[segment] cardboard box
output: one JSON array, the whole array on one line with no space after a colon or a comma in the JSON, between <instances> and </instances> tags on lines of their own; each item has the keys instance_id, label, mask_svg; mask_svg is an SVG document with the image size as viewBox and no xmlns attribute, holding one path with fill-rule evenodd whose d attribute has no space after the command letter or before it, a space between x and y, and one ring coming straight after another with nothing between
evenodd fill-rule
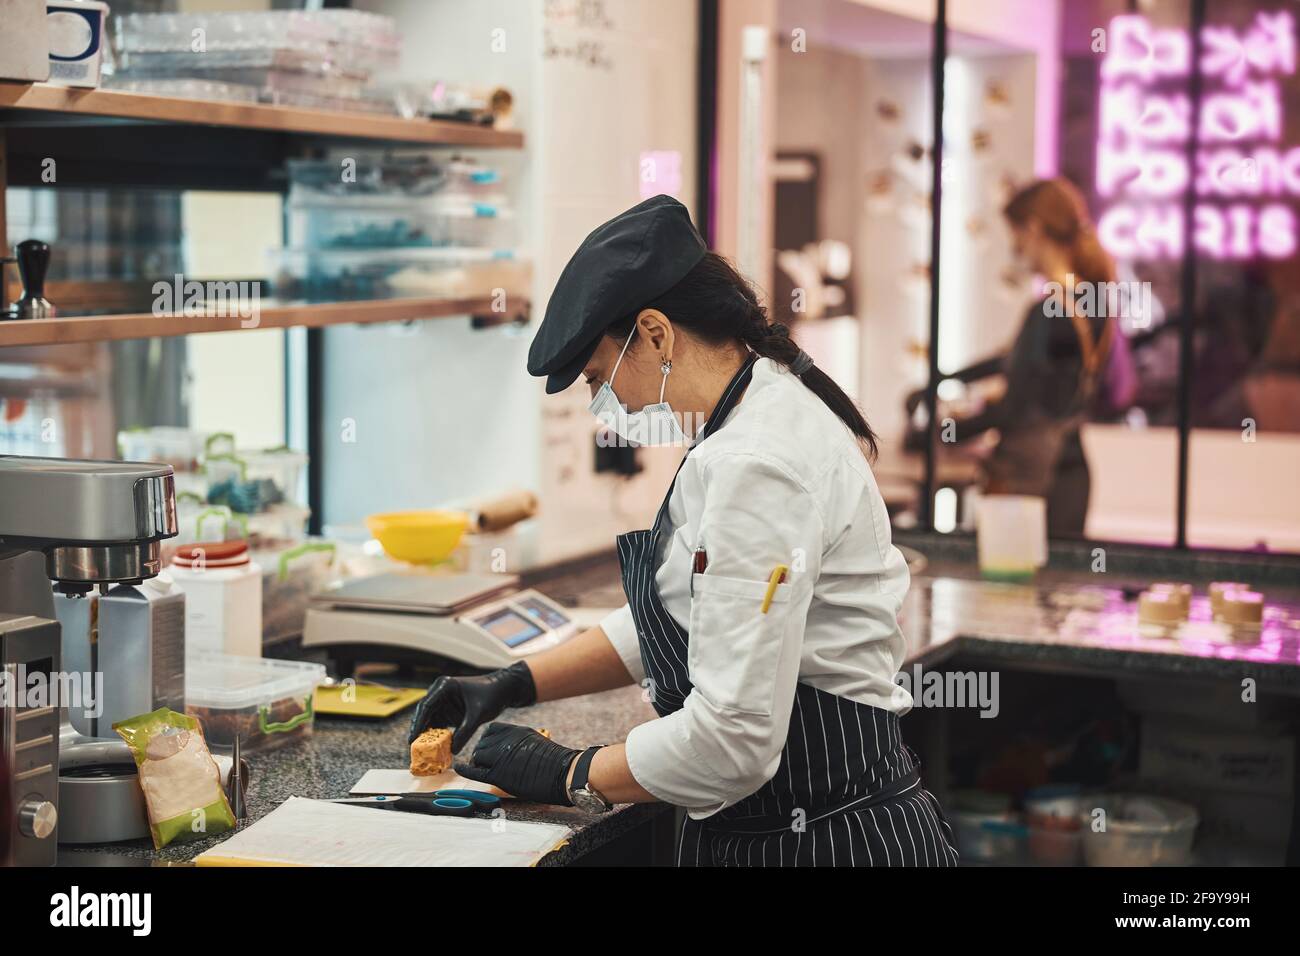
<instances>
[{"instance_id":1,"label":"cardboard box","mask_svg":"<svg viewBox=\"0 0 1300 956\"><path fill-rule=\"evenodd\" d=\"M48 79L50 68L48 35L46 15L46 0L0 0L0 54L0 79L29 82L42 82Z\"/></svg>"},{"instance_id":2,"label":"cardboard box","mask_svg":"<svg viewBox=\"0 0 1300 956\"><path fill-rule=\"evenodd\" d=\"M1145 718L1142 723L1138 770L1140 778L1203 790L1290 798L1294 791L1295 765L1295 739L1289 735L1261 731L1249 733L1227 732L1179 725L1160 718Z\"/></svg>"}]
</instances>

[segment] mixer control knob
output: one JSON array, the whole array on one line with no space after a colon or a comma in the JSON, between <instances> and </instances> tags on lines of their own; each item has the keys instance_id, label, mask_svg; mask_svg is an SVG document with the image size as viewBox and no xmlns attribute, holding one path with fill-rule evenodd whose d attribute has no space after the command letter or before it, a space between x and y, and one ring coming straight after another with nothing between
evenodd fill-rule
<instances>
[{"instance_id":1,"label":"mixer control knob","mask_svg":"<svg viewBox=\"0 0 1300 956\"><path fill-rule=\"evenodd\" d=\"M56 805L49 801L32 799L21 804L18 809L18 824L20 832L25 836L40 839L48 838L55 830L58 820L58 815Z\"/></svg>"}]
</instances>

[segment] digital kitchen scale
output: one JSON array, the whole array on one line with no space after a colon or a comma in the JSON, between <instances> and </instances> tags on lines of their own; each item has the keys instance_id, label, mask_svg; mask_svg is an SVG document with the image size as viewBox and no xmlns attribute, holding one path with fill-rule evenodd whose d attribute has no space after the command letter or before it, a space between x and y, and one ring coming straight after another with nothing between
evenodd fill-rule
<instances>
[{"instance_id":1,"label":"digital kitchen scale","mask_svg":"<svg viewBox=\"0 0 1300 956\"><path fill-rule=\"evenodd\" d=\"M302 647L323 649L339 662L448 660L479 669L504 667L521 658L562 643L579 630L568 612L560 605L533 589L517 590L518 578L513 575L435 574L395 572L349 581L314 595L306 615Z\"/></svg>"}]
</instances>

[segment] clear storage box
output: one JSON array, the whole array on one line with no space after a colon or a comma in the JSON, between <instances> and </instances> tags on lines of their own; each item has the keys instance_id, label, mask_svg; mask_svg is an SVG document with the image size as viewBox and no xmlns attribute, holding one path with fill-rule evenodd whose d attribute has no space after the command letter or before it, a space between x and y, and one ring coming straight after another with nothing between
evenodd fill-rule
<instances>
[{"instance_id":1,"label":"clear storage box","mask_svg":"<svg viewBox=\"0 0 1300 956\"><path fill-rule=\"evenodd\" d=\"M339 10L242 11L193 13L122 13L112 17L117 54L163 53L184 54L191 51L195 35L203 35L205 53L259 50L290 50L308 54L344 69L372 70L392 63L401 51L401 37L393 18L367 11Z\"/></svg>"},{"instance_id":2,"label":"clear storage box","mask_svg":"<svg viewBox=\"0 0 1300 956\"><path fill-rule=\"evenodd\" d=\"M273 748L302 739L313 732L315 688L326 678L326 668L319 664L233 656L210 651L193 651L186 654L186 712L200 720L208 743L213 750L227 753L232 749L235 737L239 737L242 751Z\"/></svg>"},{"instance_id":3,"label":"clear storage box","mask_svg":"<svg viewBox=\"0 0 1300 956\"><path fill-rule=\"evenodd\" d=\"M302 634L310 597L328 586L334 576L336 544L322 540L307 540L287 549L259 551L254 556L263 571L262 602L263 644L268 645Z\"/></svg>"},{"instance_id":4,"label":"clear storage box","mask_svg":"<svg viewBox=\"0 0 1300 956\"><path fill-rule=\"evenodd\" d=\"M514 222L513 211L499 203L453 196L395 200L368 196L305 199L291 202L289 208L289 234L301 238L301 247L313 250L367 250L401 248L431 248L451 246L498 249L512 245Z\"/></svg>"},{"instance_id":5,"label":"clear storage box","mask_svg":"<svg viewBox=\"0 0 1300 956\"><path fill-rule=\"evenodd\" d=\"M171 465L176 472L189 472L198 470L208 439L208 434L181 427L167 426L157 426L121 430L118 434L118 453L121 458L128 461L161 462Z\"/></svg>"},{"instance_id":6,"label":"clear storage box","mask_svg":"<svg viewBox=\"0 0 1300 956\"><path fill-rule=\"evenodd\" d=\"M408 297L458 297L483 296L487 290L502 289L508 294L527 295L531 276L531 264L508 250L444 248L407 248L372 250L320 250L288 249L275 252L276 295L282 298L315 301L335 301Z\"/></svg>"},{"instance_id":7,"label":"clear storage box","mask_svg":"<svg viewBox=\"0 0 1300 956\"><path fill-rule=\"evenodd\" d=\"M1096 799L1097 807L1105 811L1105 829L1085 829L1083 842L1085 862L1090 866L1182 866L1188 863L1200 816L1194 805L1146 794L1107 794Z\"/></svg>"},{"instance_id":8,"label":"clear storage box","mask_svg":"<svg viewBox=\"0 0 1300 956\"><path fill-rule=\"evenodd\" d=\"M187 544L205 541L225 541L235 539L246 539L254 550L278 549L290 546L302 540L311 510L292 503L282 503L255 514L236 513L229 506L208 504L192 492L177 495L177 536L162 541L163 562L169 562L177 549Z\"/></svg>"},{"instance_id":9,"label":"clear storage box","mask_svg":"<svg viewBox=\"0 0 1300 956\"><path fill-rule=\"evenodd\" d=\"M450 197L503 204L506 198L501 171L472 158L455 156L447 158L418 153L401 155L348 157L355 160L346 179L341 175L343 168L339 159L302 159L288 161L291 204L326 198L332 200L363 200L368 204L388 202L391 208L406 209L412 199L420 200L444 194Z\"/></svg>"},{"instance_id":10,"label":"clear storage box","mask_svg":"<svg viewBox=\"0 0 1300 956\"><path fill-rule=\"evenodd\" d=\"M204 459L203 470L208 482L206 501L212 505L223 505L240 514L254 514L264 512L277 505L296 502L303 472L308 462L307 455L287 448L276 448L260 450L222 450L210 440L209 450Z\"/></svg>"}]
</instances>

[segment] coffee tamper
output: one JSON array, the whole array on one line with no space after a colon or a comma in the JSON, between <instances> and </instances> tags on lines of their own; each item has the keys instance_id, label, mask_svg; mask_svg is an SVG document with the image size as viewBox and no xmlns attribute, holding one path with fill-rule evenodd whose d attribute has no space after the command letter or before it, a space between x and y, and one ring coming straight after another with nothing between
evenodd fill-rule
<instances>
[{"instance_id":1,"label":"coffee tamper","mask_svg":"<svg viewBox=\"0 0 1300 956\"><path fill-rule=\"evenodd\" d=\"M7 257L0 257L0 321L18 318L16 304L12 305L7 304L6 299L8 288L7 266L16 263L18 259Z\"/></svg>"},{"instance_id":2,"label":"coffee tamper","mask_svg":"<svg viewBox=\"0 0 1300 956\"><path fill-rule=\"evenodd\" d=\"M12 308L16 319L35 319L54 318L57 313L55 308L44 296L45 281L50 259L50 246L41 240L29 239L17 244L16 249L18 267L23 287L23 293Z\"/></svg>"}]
</instances>

